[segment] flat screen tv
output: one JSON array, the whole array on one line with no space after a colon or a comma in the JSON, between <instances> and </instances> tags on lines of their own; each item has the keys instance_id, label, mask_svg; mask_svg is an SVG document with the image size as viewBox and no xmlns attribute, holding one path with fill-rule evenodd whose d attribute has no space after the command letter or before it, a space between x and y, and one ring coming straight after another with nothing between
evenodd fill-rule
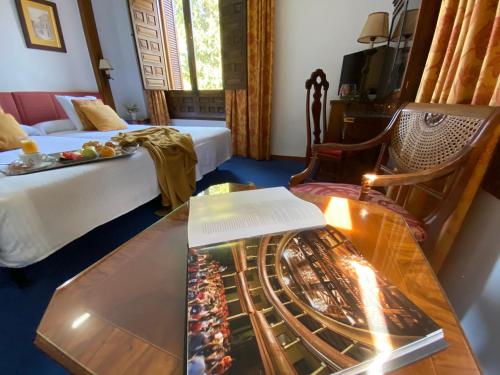
<instances>
[{"instance_id":1,"label":"flat screen tv","mask_svg":"<svg viewBox=\"0 0 500 375\"><path fill-rule=\"evenodd\" d=\"M386 72L384 68L384 63L390 54L390 47L385 45L375 48L365 50L350 54L344 56L343 61L340 80L338 89L340 95L340 89L343 84L355 84L359 93L365 94L369 92L374 93L380 96L384 94L386 83L386 79L390 72Z\"/></svg>"}]
</instances>

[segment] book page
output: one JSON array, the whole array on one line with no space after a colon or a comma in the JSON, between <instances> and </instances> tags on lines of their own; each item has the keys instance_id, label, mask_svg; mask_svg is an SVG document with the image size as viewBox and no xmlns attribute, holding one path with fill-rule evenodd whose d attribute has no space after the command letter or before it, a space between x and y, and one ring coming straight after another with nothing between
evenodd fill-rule
<instances>
[{"instance_id":1,"label":"book page","mask_svg":"<svg viewBox=\"0 0 500 375\"><path fill-rule=\"evenodd\" d=\"M188 241L190 247L195 247L219 243L261 235L277 233L292 230L322 227L327 224L320 209L316 206L295 196L284 187L274 188L253 190L210 196L192 197L190 201L190 210L188 226Z\"/></svg>"}]
</instances>

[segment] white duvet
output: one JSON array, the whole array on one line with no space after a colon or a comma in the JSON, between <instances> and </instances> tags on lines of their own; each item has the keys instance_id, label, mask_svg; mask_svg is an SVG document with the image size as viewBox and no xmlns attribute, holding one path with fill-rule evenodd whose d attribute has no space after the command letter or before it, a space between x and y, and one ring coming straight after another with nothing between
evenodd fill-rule
<instances>
[{"instance_id":1,"label":"white duvet","mask_svg":"<svg viewBox=\"0 0 500 375\"><path fill-rule=\"evenodd\" d=\"M5 176L0 173L0 266L13 267L22 267L41 260L67 244L91 230L149 201L160 194L157 182L154 164L146 149L140 148L135 154L128 158L93 163L20 176ZM178 127L182 131L192 135L198 159L197 180L231 157L230 131L224 128ZM80 148L85 141L90 139L103 140L109 139L114 132L75 132L45 136L32 136L42 153L51 153ZM0 168L19 157L19 150L0 152ZM145 127L129 125L129 131Z\"/></svg>"},{"instance_id":2,"label":"white duvet","mask_svg":"<svg viewBox=\"0 0 500 375\"><path fill-rule=\"evenodd\" d=\"M224 127L210 127L170 126L183 133L190 134L193 140L195 151L198 158L198 162L196 166L196 180L198 181L206 174L214 170L219 165L230 158L232 154L231 141L231 134L230 130ZM120 132L124 132L146 129L151 125L129 125L127 130L103 132L95 131L68 131L56 133L52 133L51 136L57 136L77 138L83 138L87 140L108 140Z\"/></svg>"}]
</instances>

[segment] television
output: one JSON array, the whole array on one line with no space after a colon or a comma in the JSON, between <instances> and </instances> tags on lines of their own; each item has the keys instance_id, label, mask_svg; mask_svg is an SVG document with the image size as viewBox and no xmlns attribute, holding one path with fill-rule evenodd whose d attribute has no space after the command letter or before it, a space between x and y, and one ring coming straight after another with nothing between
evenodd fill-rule
<instances>
[{"instance_id":1,"label":"television","mask_svg":"<svg viewBox=\"0 0 500 375\"><path fill-rule=\"evenodd\" d=\"M385 69L385 63L390 57L392 48L386 45L365 50L350 54L344 56L338 90L340 96L340 89L343 84L355 84L358 92L365 96L368 93L374 93L378 97L385 96L387 89L387 82L390 72Z\"/></svg>"}]
</instances>

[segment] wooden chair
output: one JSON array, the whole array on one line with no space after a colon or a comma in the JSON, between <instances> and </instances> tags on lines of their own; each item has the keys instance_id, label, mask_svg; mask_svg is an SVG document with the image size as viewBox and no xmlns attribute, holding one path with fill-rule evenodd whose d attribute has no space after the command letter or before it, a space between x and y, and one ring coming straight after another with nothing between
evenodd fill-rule
<instances>
[{"instance_id":1,"label":"wooden chair","mask_svg":"<svg viewBox=\"0 0 500 375\"><path fill-rule=\"evenodd\" d=\"M357 144L342 144L326 143L313 146L311 159L306 169L290 179L290 187L292 191L335 196L374 202L402 215L412 231L416 240L420 242L435 270L438 271L447 254L436 254L434 250L438 239L445 234L442 229L458 203L479 157L482 148L500 121L500 110L496 107L461 105L425 104L410 103L400 108L394 115L386 129L379 135L369 141ZM317 166L318 154L327 150L338 150L346 152L362 150L381 146L378 159L372 173L364 175L360 186L355 185L328 183L306 183L301 185L315 170ZM375 189L371 187L385 188L385 195Z\"/></svg>"},{"instance_id":2,"label":"wooden chair","mask_svg":"<svg viewBox=\"0 0 500 375\"><path fill-rule=\"evenodd\" d=\"M327 132L327 118L326 114L327 98L327 94L329 87L329 83L326 79L325 73L320 69L316 69L305 82L306 94L306 123L307 137L306 160L306 164L309 164L312 154L313 145L323 144L326 140ZM318 159L332 161L338 165L341 161L342 151L338 150L332 150L328 149L318 153L317 156ZM311 89L313 89L313 99L311 104Z\"/></svg>"}]
</instances>

